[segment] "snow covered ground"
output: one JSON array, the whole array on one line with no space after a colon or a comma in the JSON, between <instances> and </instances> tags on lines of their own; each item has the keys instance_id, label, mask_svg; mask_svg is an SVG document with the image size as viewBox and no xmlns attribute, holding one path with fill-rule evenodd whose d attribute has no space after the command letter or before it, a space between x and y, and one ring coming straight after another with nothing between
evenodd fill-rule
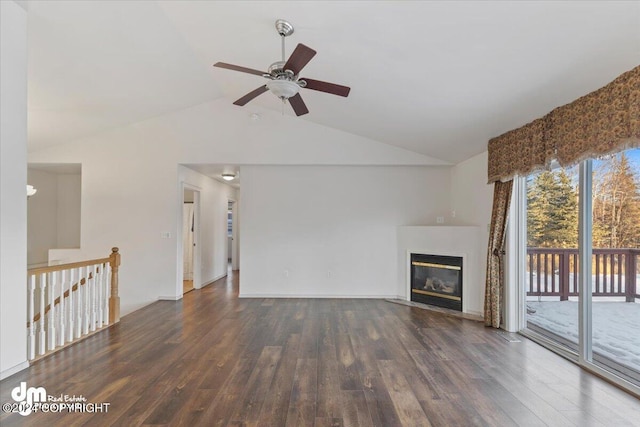
<instances>
[{"instance_id":1,"label":"snow covered ground","mask_svg":"<svg viewBox=\"0 0 640 427\"><path fill-rule=\"evenodd\" d=\"M593 301L593 316L592 328L593 334L593 351L640 372L640 303L614 302L597 302ZM578 344L578 301L527 301L527 307L536 311L527 315L527 321Z\"/></svg>"}]
</instances>

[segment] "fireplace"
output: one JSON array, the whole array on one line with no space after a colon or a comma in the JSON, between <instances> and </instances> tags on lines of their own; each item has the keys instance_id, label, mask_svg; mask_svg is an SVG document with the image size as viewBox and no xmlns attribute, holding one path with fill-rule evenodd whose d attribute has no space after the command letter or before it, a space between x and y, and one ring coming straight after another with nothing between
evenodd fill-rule
<instances>
[{"instance_id":1,"label":"fireplace","mask_svg":"<svg viewBox=\"0 0 640 427\"><path fill-rule=\"evenodd\" d=\"M462 311L462 279L463 257L433 255L412 253L410 259L411 301L439 306L455 310Z\"/></svg>"}]
</instances>

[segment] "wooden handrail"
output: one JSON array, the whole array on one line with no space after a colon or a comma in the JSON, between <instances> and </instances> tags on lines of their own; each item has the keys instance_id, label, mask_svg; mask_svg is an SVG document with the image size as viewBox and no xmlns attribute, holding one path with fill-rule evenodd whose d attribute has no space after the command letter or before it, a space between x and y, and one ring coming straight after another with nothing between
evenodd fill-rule
<instances>
[{"instance_id":1,"label":"wooden handrail","mask_svg":"<svg viewBox=\"0 0 640 427\"><path fill-rule=\"evenodd\" d=\"M51 266L34 268L28 270L28 275L40 274L45 273L60 271L69 269L82 267L94 265L99 264L108 263L111 261L111 257L104 258L70 263Z\"/></svg>"}]
</instances>

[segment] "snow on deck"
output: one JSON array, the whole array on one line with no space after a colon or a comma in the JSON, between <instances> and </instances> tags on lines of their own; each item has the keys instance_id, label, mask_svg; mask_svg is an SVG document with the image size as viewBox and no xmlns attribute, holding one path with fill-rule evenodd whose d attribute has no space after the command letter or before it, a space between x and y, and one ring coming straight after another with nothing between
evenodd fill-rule
<instances>
[{"instance_id":1,"label":"snow on deck","mask_svg":"<svg viewBox=\"0 0 640 427\"><path fill-rule=\"evenodd\" d=\"M640 372L640 303L614 302L594 302L592 306L593 316L592 315L593 352L604 356ZM526 306L536 312L527 315L527 321L578 344L578 301L527 301Z\"/></svg>"}]
</instances>

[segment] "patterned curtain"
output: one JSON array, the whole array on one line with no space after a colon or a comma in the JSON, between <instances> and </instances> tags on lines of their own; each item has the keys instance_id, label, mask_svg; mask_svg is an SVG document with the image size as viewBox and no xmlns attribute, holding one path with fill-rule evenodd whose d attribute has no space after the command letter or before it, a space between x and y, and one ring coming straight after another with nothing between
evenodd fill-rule
<instances>
[{"instance_id":1,"label":"patterned curtain","mask_svg":"<svg viewBox=\"0 0 640 427\"><path fill-rule=\"evenodd\" d=\"M512 180L516 175L525 176L537 169L545 168L553 156L553 148L547 144L546 132L548 127L546 118L540 118L527 125L508 132L489 141L488 146L489 157L488 172L489 182Z\"/></svg>"},{"instance_id":2,"label":"patterned curtain","mask_svg":"<svg viewBox=\"0 0 640 427\"><path fill-rule=\"evenodd\" d=\"M571 103L555 109L546 115L526 125L491 139L488 144L489 159L488 170L488 182L506 181L512 179L517 175L525 176L536 170L547 168L552 160L557 160L561 166L569 166L577 163L584 159L640 146L640 66L623 74L604 87L578 99Z\"/></svg>"},{"instance_id":3,"label":"patterned curtain","mask_svg":"<svg viewBox=\"0 0 640 427\"><path fill-rule=\"evenodd\" d=\"M502 302L502 298L504 286L504 248L507 220L513 185L513 180L505 182L497 181L494 185L493 205L490 229L489 243L488 247L484 315L485 321L485 325L499 328L501 322Z\"/></svg>"},{"instance_id":4,"label":"patterned curtain","mask_svg":"<svg viewBox=\"0 0 640 427\"><path fill-rule=\"evenodd\" d=\"M606 86L578 99L570 104L557 108L547 115L550 122L547 135L548 143L554 147L559 165L570 166L588 158L592 158L640 145L640 66L636 68L622 75Z\"/></svg>"}]
</instances>

